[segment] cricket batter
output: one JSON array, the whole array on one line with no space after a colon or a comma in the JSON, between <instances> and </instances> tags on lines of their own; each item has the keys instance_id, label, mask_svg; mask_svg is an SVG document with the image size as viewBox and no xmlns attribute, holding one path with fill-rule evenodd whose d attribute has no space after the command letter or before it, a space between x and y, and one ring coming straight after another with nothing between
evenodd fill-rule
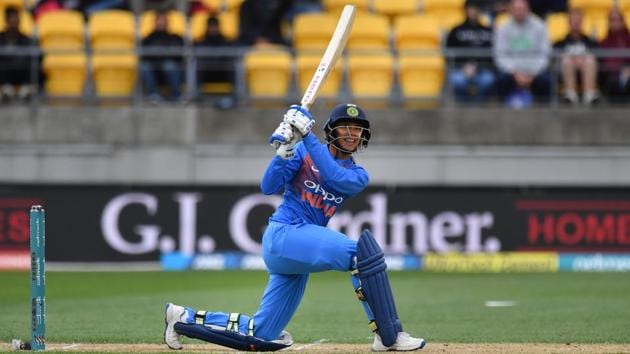
<instances>
[{"instance_id":1,"label":"cricket batter","mask_svg":"<svg viewBox=\"0 0 630 354\"><path fill-rule=\"evenodd\" d=\"M270 219L262 240L263 257L269 273L269 280L258 310L252 317L237 313L207 312L168 303L165 310L165 325L164 340L171 349L183 349L179 339L183 335L240 350L255 351L270 351L288 348L293 342L291 335L284 329L294 314L303 296L310 273L332 270L349 271L356 294L362 303L375 336L372 351L412 351L425 347L424 339L412 337L402 329L387 276L383 253L369 231L365 230L356 242L343 234L326 228L328 221L348 198L355 196L367 186L369 178L364 168L356 164L352 156L357 151L367 147L371 136L370 124L363 110L355 104L340 104L333 109L324 127L327 142L323 145L311 130L315 122L308 111L296 105L291 106L279 126L270 137L269 142L276 150L276 155L270 162L262 179L261 189L264 194L274 194L284 189L282 203Z\"/></svg>"}]
</instances>

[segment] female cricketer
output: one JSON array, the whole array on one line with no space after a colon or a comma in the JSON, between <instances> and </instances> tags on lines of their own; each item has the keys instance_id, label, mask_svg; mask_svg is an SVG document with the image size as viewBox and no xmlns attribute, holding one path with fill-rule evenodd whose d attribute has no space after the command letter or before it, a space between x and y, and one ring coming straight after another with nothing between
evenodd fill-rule
<instances>
[{"instance_id":1,"label":"female cricketer","mask_svg":"<svg viewBox=\"0 0 630 354\"><path fill-rule=\"evenodd\" d=\"M368 146L371 135L370 124L363 110L355 104L340 104L333 109L324 127L326 143L322 144L311 130L315 122L309 112L297 105L291 106L268 142L277 150L262 178L261 189L264 194L273 194L284 190L282 203L270 219L262 240L262 254L269 273L269 280L257 312L251 317L244 314L202 311L167 303L165 310L165 323L164 340L171 349L182 349L180 339L182 335L241 350L254 351L272 351L286 348L293 343L292 337L285 329L298 307L303 296L310 273L332 270L350 272L353 286L362 303L375 336L372 351L412 351L425 347L424 339L412 337L402 330L385 270L386 266L381 248L366 229L356 242L343 234L326 228L328 221L348 198L355 196L367 186L369 178L364 168L355 163L352 154Z\"/></svg>"}]
</instances>

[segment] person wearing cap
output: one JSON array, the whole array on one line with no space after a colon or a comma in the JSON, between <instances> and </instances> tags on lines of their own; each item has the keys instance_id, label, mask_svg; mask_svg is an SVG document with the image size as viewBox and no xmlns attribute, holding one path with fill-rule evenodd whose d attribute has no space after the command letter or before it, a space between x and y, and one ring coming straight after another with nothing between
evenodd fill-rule
<instances>
[{"instance_id":1,"label":"person wearing cap","mask_svg":"<svg viewBox=\"0 0 630 354\"><path fill-rule=\"evenodd\" d=\"M383 253L369 231L364 230L356 241L341 233L325 227L328 222L347 200L365 189L369 180L366 170L355 162L353 154L368 147L371 136L370 123L364 111L356 104L342 104L335 107L324 125L325 143L321 143L312 129L315 122L310 113L301 106L292 105L268 141L276 151L262 178L261 191L268 195L283 192L282 201L271 217L262 238L262 255L269 272L269 280L257 312L252 316L230 313L201 311L168 303L165 312L165 342L171 349L181 349L180 336L185 335L242 350L273 350L284 349L293 343L292 337L285 329L298 307L303 296L310 273L334 270L350 273L352 284L367 316L369 326L375 335L371 351L409 351L424 348L426 341L421 338L414 338L402 329L386 274Z\"/></svg>"}]
</instances>

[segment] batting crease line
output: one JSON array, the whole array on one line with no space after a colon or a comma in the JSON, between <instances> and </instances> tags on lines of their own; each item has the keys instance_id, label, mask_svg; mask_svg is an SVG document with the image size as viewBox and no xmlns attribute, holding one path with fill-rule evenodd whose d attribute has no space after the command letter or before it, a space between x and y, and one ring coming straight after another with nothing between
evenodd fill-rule
<instances>
[{"instance_id":1,"label":"batting crease line","mask_svg":"<svg viewBox=\"0 0 630 354\"><path fill-rule=\"evenodd\" d=\"M295 351L299 351L322 343L328 342L328 339L322 338L324 339L320 339L312 343L301 346L294 349Z\"/></svg>"},{"instance_id":2,"label":"batting crease line","mask_svg":"<svg viewBox=\"0 0 630 354\"><path fill-rule=\"evenodd\" d=\"M80 344L76 343L74 344L73 344L62 347L63 350L66 350L76 348L80 346Z\"/></svg>"}]
</instances>

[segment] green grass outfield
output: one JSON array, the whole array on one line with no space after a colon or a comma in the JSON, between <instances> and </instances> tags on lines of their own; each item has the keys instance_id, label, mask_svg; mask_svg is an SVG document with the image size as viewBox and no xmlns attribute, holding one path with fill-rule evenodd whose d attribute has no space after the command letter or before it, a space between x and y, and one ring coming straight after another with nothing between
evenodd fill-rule
<instances>
[{"instance_id":1,"label":"green grass outfield","mask_svg":"<svg viewBox=\"0 0 630 354\"><path fill-rule=\"evenodd\" d=\"M454 274L415 272L394 272L389 274L397 301L398 311L406 330L431 342L483 342L630 343L630 273L484 274ZM248 313L255 311L267 279L266 272L227 271L223 272L139 272L117 273L77 272L50 272L47 276L47 337L50 342L139 343L160 343L163 329L163 307L167 300L201 309ZM339 343L370 343L370 334L360 305L354 295L348 274L338 273L312 274L305 298L288 328L297 342L308 343L322 339ZM30 286L29 273L0 273L0 341L7 342L14 338L29 339ZM487 300L516 300L516 306L489 308L484 305Z\"/></svg>"}]
</instances>

